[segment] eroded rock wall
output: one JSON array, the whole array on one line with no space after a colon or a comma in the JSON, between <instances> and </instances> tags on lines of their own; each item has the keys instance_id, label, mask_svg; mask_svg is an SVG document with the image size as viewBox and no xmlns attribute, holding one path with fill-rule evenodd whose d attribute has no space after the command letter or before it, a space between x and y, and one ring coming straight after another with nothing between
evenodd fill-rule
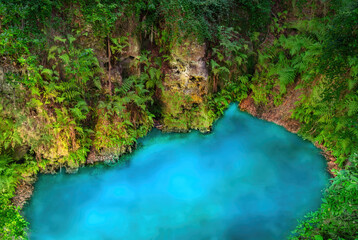
<instances>
[{"instance_id":1,"label":"eroded rock wall","mask_svg":"<svg viewBox=\"0 0 358 240\"><path fill-rule=\"evenodd\" d=\"M195 40L187 40L173 49L171 55L171 60L169 64L169 69L165 72L166 76L164 82L164 90L162 94L163 114L162 122L164 131L187 131L191 129L196 129L204 132L209 131L212 123L214 119L209 114L206 104L206 99L209 90L208 77L208 70L206 62L206 45L197 43Z\"/></svg>"}]
</instances>

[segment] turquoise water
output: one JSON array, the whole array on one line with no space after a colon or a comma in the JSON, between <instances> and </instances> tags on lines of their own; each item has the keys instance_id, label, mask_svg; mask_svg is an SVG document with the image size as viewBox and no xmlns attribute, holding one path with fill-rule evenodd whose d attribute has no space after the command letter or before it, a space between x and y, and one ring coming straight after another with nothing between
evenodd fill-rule
<instances>
[{"instance_id":1,"label":"turquoise water","mask_svg":"<svg viewBox=\"0 0 358 240\"><path fill-rule=\"evenodd\" d=\"M286 239L297 223L297 219L303 217L305 213L317 209L321 202L321 192L328 182L328 175L325 170L326 164L316 148L310 143L274 124L260 120L238 110L236 106L232 104L215 126L213 133L205 135L195 132L184 134L162 134L156 129L139 142L139 149L129 156L127 165L110 167L102 166L81 168L78 174L41 175L35 186L35 193L24 211L24 216L30 223L30 239L36 240L83 239L123 239L127 240L136 239L234 239L273 240Z\"/></svg>"}]
</instances>

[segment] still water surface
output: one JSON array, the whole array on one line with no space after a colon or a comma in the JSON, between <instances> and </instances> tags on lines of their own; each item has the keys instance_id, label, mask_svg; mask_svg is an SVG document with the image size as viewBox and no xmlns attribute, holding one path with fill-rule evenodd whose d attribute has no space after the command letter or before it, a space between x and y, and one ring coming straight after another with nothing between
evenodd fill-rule
<instances>
[{"instance_id":1,"label":"still water surface","mask_svg":"<svg viewBox=\"0 0 358 240\"><path fill-rule=\"evenodd\" d=\"M302 218L305 213L317 209L321 202L321 194L328 181L325 161L313 145L288 132L283 128L274 124L260 120L238 110L236 105L231 105L223 117L216 124L212 133L205 135L195 132L184 134L164 134L155 130L139 141L139 149L127 157L127 164L110 167L103 166L81 168L77 174L41 175L35 186L35 191L23 214L30 223L29 235L32 240L123 239L127 240L154 239L210 239L275 240L286 239L297 224L297 219Z\"/></svg>"}]
</instances>

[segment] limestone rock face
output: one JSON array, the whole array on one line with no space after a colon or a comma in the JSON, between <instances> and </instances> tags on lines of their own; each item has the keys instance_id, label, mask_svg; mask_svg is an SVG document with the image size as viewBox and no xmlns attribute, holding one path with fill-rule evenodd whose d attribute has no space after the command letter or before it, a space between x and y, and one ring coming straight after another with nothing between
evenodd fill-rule
<instances>
[{"instance_id":1,"label":"limestone rock face","mask_svg":"<svg viewBox=\"0 0 358 240\"><path fill-rule=\"evenodd\" d=\"M206 52L206 48L205 44L200 44L195 41L191 41L187 40L180 45L172 49L171 57L172 59L169 64L169 69L165 73L164 90L162 98L163 106L163 120L164 130L169 131L187 131L190 129L197 129L201 131L208 131L213 120L208 114L208 110L204 103L208 92L208 71L205 60Z\"/></svg>"},{"instance_id":2,"label":"limestone rock face","mask_svg":"<svg viewBox=\"0 0 358 240\"><path fill-rule=\"evenodd\" d=\"M172 55L172 60L169 65L170 68L164 83L165 89L168 91L182 92L184 94L192 97L198 101L203 95L207 94L208 90L208 71L205 60L206 46L203 44L201 45L195 42L186 42L173 50Z\"/></svg>"}]
</instances>

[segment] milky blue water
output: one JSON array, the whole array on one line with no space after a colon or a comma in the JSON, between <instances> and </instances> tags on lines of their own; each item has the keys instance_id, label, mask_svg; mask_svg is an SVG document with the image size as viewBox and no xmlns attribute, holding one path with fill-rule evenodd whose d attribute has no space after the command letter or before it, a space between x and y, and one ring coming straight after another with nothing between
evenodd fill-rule
<instances>
[{"instance_id":1,"label":"milky blue water","mask_svg":"<svg viewBox=\"0 0 358 240\"><path fill-rule=\"evenodd\" d=\"M275 240L286 239L297 223L297 219L301 218L308 212L317 209L321 202L321 194L328 181L325 161L313 145L288 132L282 127L255 118L238 110L235 105L231 105L222 119L217 122L212 133L205 135L195 132L184 134L162 134L156 129L139 142L139 149L127 157L128 164L124 167L120 165L112 167L101 166L81 168L77 174L41 175L35 186L35 192L24 212L24 216L30 223L30 239L36 240L119 239L131 240L148 239L232 239Z\"/></svg>"}]
</instances>

